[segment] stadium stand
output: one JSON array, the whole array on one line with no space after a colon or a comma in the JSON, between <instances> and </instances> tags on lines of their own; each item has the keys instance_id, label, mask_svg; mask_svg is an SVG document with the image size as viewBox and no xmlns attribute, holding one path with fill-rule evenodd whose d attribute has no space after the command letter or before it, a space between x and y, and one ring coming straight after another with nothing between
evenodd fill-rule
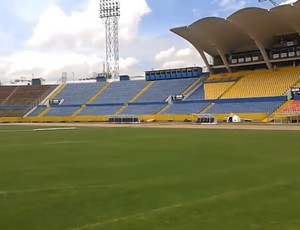
<instances>
[{"instance_id":1,"label":"stadium stand","mask_svg":"<svg viewBox=\"0 0 300 230\"><path fill-rule=\"evenodd\" d=\"M188 101L199 100L203 100L205 99L204 86L202 85L194 91L186 100Z\"/></svg>"},{"instance_id":2,"label":"stadium stand","mask_svg":"<svg viewBox=\"0 0 300 230\"><path fill-rule=\"evenodd\" d=\"M209 100L213 99L217 99L222 95L224 94L226 90L227 90L236 83L232 81L229 82L224 82L206 83L204 85L205 95L205 99Z\"/></svg>"},{"instance_id":3,"label":"stadium stand","mask_svg":"<svg viewBox=\"0 0 300 230\"><path fill-rule=\"evenodd\" d=\"M139 97L136 101L137 102L162 102L166 100L170 95L176 95L180 94L198 79L196 78L186 78L188 79L183 79L163 80L155 81L152 86Z\"/></svg>"},{"instance_id":4,"label":"stadium stand","mask_svg":"<svg viewBox=\"0 0 300 230\"><path fill-rule=\"evenodd\" d=\"M106 83L104 82L101 82L97 83L71 83L66 85L62 90L54 99L60 100L64 99L63 105L73 105L84 104L103 87L104 87Z\"/></svg>"},{"instance_id":5,"label":"stadium stand","mask_svg":"<svg viewBox=\"0 0 300 230\"><path fill-rule=\"evenodd\" d=\"M224 93L221 98L225 99L226 98L240 98L261 97L265 97L280 96L287 92L290 87L300 80L300 73L299 69L287 69L289 70L266 71L255 73L250 74L243 77L232 87L228 91Z\"/></svg>"},{"instance_id":6,"label":"stadium stand","mask_svg":"<svg viewBox=\"0 0 300 230\"><path fill-rule=\"evenodd\" d=\"M273 97L257 98L253 98L231 99L222 99L216 100L214 106L213 106L207 111L206 112L210 114L218 114L241 113L262 113L271 114L278 108L286 101L286 97L282 96L278 97Z\"/></svg>"},{"instance_id":7,"label":"stadium stand","mask_svg":"<svg viewBox=\"0 0 300 230\"><path fill-rule=\"evenodd\" d=\"M169 106L166 110L165 110L160 114L197 114L199 113L210 104L210 103L211 102L202 100L203 101L191 101L175 102Z\"/></svg>"},{"instance_id":8,"label":"stadium stand","mask_svg":"<svg viewBox=\"0 0 300 230\"><path fill-rule=\"evenodd\" d=\"M43 115L46 116L55 116L59 117L64 116L71 116L82 106L80 105L67 105L63 106L51 106L49 111L45 114Z\"/></svg>"},{"instance_id":9,"label":"stadium stand","mask_svg":"<svg viewBox=\"0 0 300 230\"><path fill-rule=\"evenodd\" d=\"M166 106L168 104L165 102L151 102L149 103L129 103L127 108L124 109L121 113L121 115L149 115L156 114Z\"/></svg>"},{"instance_id":10,"label":"stadium stand","mask_svg":"<svg viewBox=\"0 0 300 230\"><path fill-rule=\"evenodd\" d=\"M56 86L44 85L42 86L1 86L0 89L0 101L1 105L26 105L30 106L38 104L41 100L45 98L54 88Z\"/></svg>"},{"instance_id":11,"label":"stadium stand","mask_svg":"<svg viewBox=\"0 0 300 230\"><path fill-rule=\"evenodd\" d=\"M45 85L41 86L0 86L0 104L1 108L0 117L18 117L23 116L31 109L44 99L56 86L54 85Z\"/></svg>"},{"instance_id":12,"label":"stadium stand","mask_svg":"<svg viewBox=\"0 0 300 230\"><path fill-rule=\"evenodd\" d=\"M285 113L300 113L300 100L296 100L298 101L293 101L285 108L284 108L282 112Z\"/></svg>"},{"instance_id":13,"label":"stadium stand","mask_svg":"<svg viewBox=\"0 0 300 230\"><path fill-rule=\"evenodd\" d=\"M29 117L35 117L40 115L47 107L46 105L38 105L34 110L34 111L29 114Z\"/></svg>"},{"instance_id":14,"label":"stadium stand","mask_svg":"<svg viewBox=\"0 0 300 230\"><path fill-rule=\"evenodd\" d=\"M100 104L105 103L103 104L116 103L126 103L128 102L146 86L148 82L140 80L136 80L138 81L125 81L115 82L111 83L109 87L97 98L91 103L94 104Z\"/></svg>"},{"instance_id":15,"label":"stadium stand","mask_svg":"<svg viewBox=\"0 0 300 230\"><path fill-rule=\"evenodd\" d=\"M95 105L97 104L86 105L86 107L77 115L80 116L99 116L112 115L116 113L120 108L124 104L116 103L114 104L101 104Z\"/></svg>"}]
</instances>

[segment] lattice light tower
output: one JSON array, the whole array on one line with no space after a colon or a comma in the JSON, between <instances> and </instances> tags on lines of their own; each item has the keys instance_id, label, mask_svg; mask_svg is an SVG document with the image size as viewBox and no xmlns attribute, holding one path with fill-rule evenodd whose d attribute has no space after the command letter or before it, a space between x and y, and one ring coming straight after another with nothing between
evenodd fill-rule
<instances>
[{"instance_id":1,"label":"lattice light tower","mask_svg":"<svg viewBox=\"0 0 300 230\"><path fill-rule=\"evenodd\" d=\"M119 39L118 35L119 29L120 7L120 3L119 0L100 0L100 17L103 21L105 25L106 35L106 57L105 70L105 74L108 79L119 80Z\"/></svg>"}]
</instances>

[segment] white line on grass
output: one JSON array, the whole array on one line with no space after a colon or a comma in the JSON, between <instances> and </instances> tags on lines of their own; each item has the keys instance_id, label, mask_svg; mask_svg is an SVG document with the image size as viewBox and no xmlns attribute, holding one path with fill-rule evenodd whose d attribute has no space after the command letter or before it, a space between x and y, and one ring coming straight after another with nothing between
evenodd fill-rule
<instances>
[{"instance_id":1,"label":"white line on grass","mask_svg":"<svg viewBox=\"0 0 300 230\"><path fill-rule=\"evenodd\" d=\"M42 143L44 142L37 144L39 145L65 145L70 144L83 143L87 143L87 141L56 141L54 142L46 142ZM38 145L35 143L25 143L23 144L9 144L4 146L7 147L21 147L32 146L36 146Z\"/></svg>"},{"instance_id":2,"label":"white line on grass","mask_svg":"<svg viewBox=\"0 0 300 230\"><path fill-rule=\"evenodd\" d=\"M75 130L78 128L74 127L61 127L59 128L43 128L33 129L33 131L58 131L71 130Z\"/></svg>"},{"instance_id":3,"label":"white line on grass","mask_svg":"<svg viewBox=\"0 0 300 230\"><path fill-rule=\"evenodd\" d=\"M80 230L89 229L103 225L108 224L110 224L126 220L127 219L141 217L145 216L145 215L158 213L158 214L165 211L183 207L192 204L208 202L214 202L219 199L226 198L230 198L235 195L238 195L245 194L270 188L278 186L288 185L292 182L300 180L300 178L294 178L294 179L278 181L276 182L260 186L248 188L243 190L233 191L232 191L209 197L203 198L196 200L186 202L174 204L167 206L159 208L148 210L143 212L139 212L131 215L115 218L100 222L88 224L82 226L69 229L67 230Z\"/></svg>"}]
</instances>

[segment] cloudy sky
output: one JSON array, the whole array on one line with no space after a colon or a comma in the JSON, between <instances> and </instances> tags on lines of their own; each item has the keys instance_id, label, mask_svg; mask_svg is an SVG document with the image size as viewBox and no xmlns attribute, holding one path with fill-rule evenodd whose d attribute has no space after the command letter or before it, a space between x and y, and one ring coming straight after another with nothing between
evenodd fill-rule
<instances>
[{"instance_id":1,"label":"cloudy sky","mask_svg":"<svg viewBox=\"0 0 300 230\"><path fill-rule=\"evenodd\" d=\"M74 73L76 79L91 76L93 72L102 72L103 61L105 57L105 48L104 27L102 22L99 18L99 0L0 0L0 82L21 78L42 77L47 80L58 80L63 72L67 72L69 77ZM226 17L238 9L249 6L258 6L269 9L272 5L268 2L258 4L258 0L120 0L121 4L120 33L120 74L142 75L144 70L190 66L196 65L203 66L202 61L195 49L182 39L169 31L170 28L189 24L203 17L210 16ZM283 3L288 1L278 0L277 3Z\"/></svg>"}]
</instances>

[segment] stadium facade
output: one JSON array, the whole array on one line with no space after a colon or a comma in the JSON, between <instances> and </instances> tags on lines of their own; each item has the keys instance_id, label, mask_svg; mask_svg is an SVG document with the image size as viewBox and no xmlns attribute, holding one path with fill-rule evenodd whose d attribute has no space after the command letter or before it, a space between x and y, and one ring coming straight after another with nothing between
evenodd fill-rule
<instances>
[{"instance_id":1,"label":"stadium facade","mask_svg":"<svg viewBox=\"0 0 300 230\"><path fill-rule=\"evenodd\" d=\"M253 7L242 9L230 15L227 19L215 17L210 17L201 19L188 26L171 29L171 31L190 42L198 51L211 73L230 72L234 72L253 69L266 68L270 70L276 68L286 66L298 66L300 62L300 0L292 5L284 5L273 8L269 10ZM209 63L205 53L213 57L213 66Z\"/></svg>"}]
</instances>

